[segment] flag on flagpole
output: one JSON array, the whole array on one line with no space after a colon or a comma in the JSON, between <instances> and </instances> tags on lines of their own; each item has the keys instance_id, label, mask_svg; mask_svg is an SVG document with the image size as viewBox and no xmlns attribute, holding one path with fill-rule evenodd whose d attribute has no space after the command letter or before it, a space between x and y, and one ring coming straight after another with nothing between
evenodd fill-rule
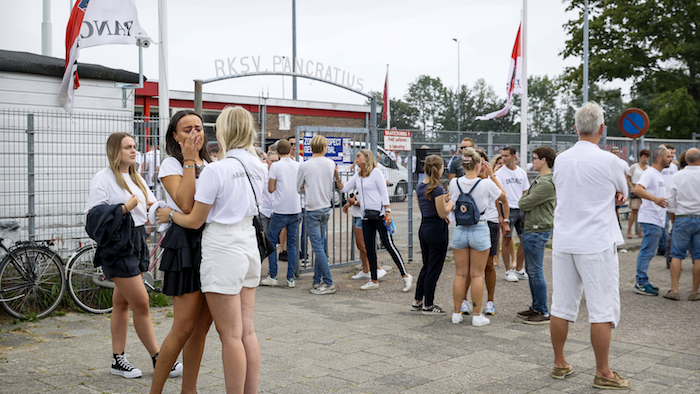
<instances>
[{"instance_id":1,"label":"flag on flagpole","mask_svg":"<svg viewBox=\"0 0 700 394\"><path fill-rule=\"evenodd\" d=\"M66 66L58 96L59 102L68 112L72 112L73 106L74 90L80 86L77 70L79 53L80 49L99 45L118 44L135 45L138 36L148 36L138 21L138 16L134 0L78 0L75 4L69 19L66 32Z\"/></svg>"},{"instance_id":2,"label":"flag on flagpole","mask_svg":"<svg viewBox=\"0 0 700 394\"><path fill-rule=\"evenodd\" d=\"M387 120L387 129L390 129L390 104L388 78L389 65L387 65L387 71L386 75L383 95L382 97L384 105L383 104L382 120Z\"/></svg>"},{"instance_id":3,"label":"flag on flagpole","mask_svg":"<svg viewBox=\"0 0 700 394\"><path fill-rule=\"evenodd\" d=\"M497 111L481 116L476 117L477 120L491 120L506 115L511 107L513 95L517 93L522 93L522 71L521 67L522 63L522 55L521 34L522 22L519 27L512 53L510 61L509 78L506 88L507 92L507 101L505 107Z\"/></svg>"}]
</instances>

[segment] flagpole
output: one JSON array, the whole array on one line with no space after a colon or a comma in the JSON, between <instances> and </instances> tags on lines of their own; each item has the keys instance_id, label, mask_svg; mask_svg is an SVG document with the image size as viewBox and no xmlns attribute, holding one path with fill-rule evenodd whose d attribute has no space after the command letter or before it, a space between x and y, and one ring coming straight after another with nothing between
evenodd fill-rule
<instances>
[{"instance_id":1,"label":"flagpole","mask_svg":"<svg viewBox=\"0 0 700 394\"><path fill-rule=\"evenodd\" d=\"M521 118L520 153L520 168L527 169L528 152L528 136L527 132L528 106L528 91L527 56L527 0L523 0L522 28L521 35L522 71L521 82L522 86L521 105Z\"/></svg>"},{"instance_id":2,"label":"flagpole","mask_svg":"<svg viewBox=\"0 0 700 394\"><path fill-rule=\"evenodd\" d=\"M165 152L165 143L170 114L169 109L168 63L168 44L167 35L168 31L167 22L167 0L158 0L159 16L159 73L158 96L158 100L160 123L160 148L161 152Z\"/></svg>"},{"instance_id":3,"label":"flagpole","mask_svg":"<svg viewBox=\"0 0 700 394\"><path fill-rule=\"evenodd\" d=\"M387 108L387 124L386 128L391 130L390 122L391 124L390 105L389 84L388 80L389 68L389 64L387 64L386 84L387 86L387 98L385 103L384 104Z\"/></svg>"}]
</instances>

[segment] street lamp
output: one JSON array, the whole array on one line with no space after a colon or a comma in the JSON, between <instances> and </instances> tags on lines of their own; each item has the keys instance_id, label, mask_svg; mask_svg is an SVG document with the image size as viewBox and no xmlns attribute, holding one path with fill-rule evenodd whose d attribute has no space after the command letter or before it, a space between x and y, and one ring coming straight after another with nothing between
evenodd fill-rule
<instances>
[{"instance_id":1,"label":"street lamp","mask_svg":"<svg viewBox=\"0 0 700 394\"><path fill-rule=\"evenodd\" d=\"M458 134L460 133L461 121L461 106L460 83L460 43L462 42L455 38L451 39L457 43L457 60L458 82L456 91L458 100L458 113L457 124L458 122L457 128Z\"/></svg>"},{"instance_id":2,"label":"street lamp","mask_svg":"<svg viewBox=\"0 0 700 394\"><path fill-rule=\"evenodd\" d=\"M282 96L283 100L285 98L284 91L284 75L282 78ZM283 66L283 72L284 70L284 62L286 58L286 56L282 56Z\"/></svg>"}]
</instances>

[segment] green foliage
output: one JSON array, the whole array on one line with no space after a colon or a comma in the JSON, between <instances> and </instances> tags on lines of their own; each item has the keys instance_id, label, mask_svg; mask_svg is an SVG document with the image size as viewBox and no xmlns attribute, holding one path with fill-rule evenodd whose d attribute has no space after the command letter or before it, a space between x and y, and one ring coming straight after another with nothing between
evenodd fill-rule
<instances>
[{"instance_id":1,"label":"green foliage","mask_svg":"<svg viewBox=\"0 0 700 394\"><path fill-rule=\"evenodd\" d=\"M162 293L155 292L151 292L150 295L150 301L149 303L150 307L163 307L172 305L172 301L171 297L166 295Z\"/></svg>"},{"instance_id":2,"label":"green foliage","mask_svg":"<svg viewBox=\"0 0 700 394\"><path fill-rule=\"evenodd\" d=\"M591 0L589 6L589 74L592 82L604 82L618 79L633 81L633 99L630 105L643 109L649 114L651 122L650 133L656 137L689 138L691 132L700 126L700 32L697 27L700 20L700 2L681 0ZM568 22L564 27L571 37L562 53L564 57L583 57L583 0L570 0L568 10L581 10L579 19ZM566 78L580 87L582 83L582 66L567 69Z\"/></svg>"}]
</instances>

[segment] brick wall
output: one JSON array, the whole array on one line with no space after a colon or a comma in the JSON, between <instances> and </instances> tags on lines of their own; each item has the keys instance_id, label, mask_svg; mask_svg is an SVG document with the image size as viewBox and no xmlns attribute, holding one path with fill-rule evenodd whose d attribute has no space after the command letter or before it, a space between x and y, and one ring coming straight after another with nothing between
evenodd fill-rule
<instances>
[{"instance_id":1,"label":"brick wall","mask_svg":"<svg viewBox=\"0 0 700 394\"><path fill-rule=\"evenodd\" d=\"M279 114L269 112L266 116L266 138L273 139L286 138L293 135L297 126L321 126L340 127L361 128L365 127L365 119L316 116L304 115L291 115L291 130L279 131ZM257 121L257 114L254 115Z\"/></svg>"}]
</instances>

